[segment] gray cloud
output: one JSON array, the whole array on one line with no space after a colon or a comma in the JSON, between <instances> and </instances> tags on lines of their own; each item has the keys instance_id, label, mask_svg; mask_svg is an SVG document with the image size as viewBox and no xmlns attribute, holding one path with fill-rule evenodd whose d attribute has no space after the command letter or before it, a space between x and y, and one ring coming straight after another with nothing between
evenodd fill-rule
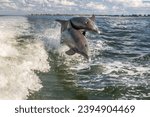
<instances>
[{"instance_id":1,"label":"gray cloud","mask_svg":"<svg viewBox=\"0 0 150 117\"><path fill-rule=\"evenodd\" d=\"M40 13L53 13L51 14L60 13L87 13L92 14L90 13L101 14L124 14L141 13L143 14L150 13L150 2L144 2L141 0L73 0L75 1L69 0L1 0L0 3L0 14L9 14L13 13L13 14L17 13L21 14Z\"/></svg>"}]
</instances>

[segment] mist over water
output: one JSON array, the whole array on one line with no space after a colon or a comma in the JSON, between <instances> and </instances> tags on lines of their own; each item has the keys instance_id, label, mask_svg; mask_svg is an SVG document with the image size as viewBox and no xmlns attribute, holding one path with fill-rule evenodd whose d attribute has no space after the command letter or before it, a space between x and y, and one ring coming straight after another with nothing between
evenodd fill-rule
<instances>
[{"instance_id":1,"label":"mist over water","mask_svg":"<svg viewBox=\"0 0 150 117\"><path fill-rule=\"evenodd\" d=\"M29 17L0 17L0 93L0 99L150 99L150 27L150 18L145 17L97 17L96 22L101 31L101 35L89 32L87 34L90 47L90 61L86 61L83 57L77 54L73 56L66 56L65 51L69 49L66 46L60 45L60 24L54 21L57 19L68 19L71 17L63 16L33 16Z\"/></svg>"}]
</instances>

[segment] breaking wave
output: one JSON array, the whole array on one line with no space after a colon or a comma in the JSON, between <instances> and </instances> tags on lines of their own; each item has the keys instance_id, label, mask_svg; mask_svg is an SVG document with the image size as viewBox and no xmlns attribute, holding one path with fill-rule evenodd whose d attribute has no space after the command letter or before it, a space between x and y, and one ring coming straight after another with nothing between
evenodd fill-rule
<instances>
[{"instance_id":1,"label":"breaking wave","mask_svg":"<svg viewBox=\"0 0 150 117\"><path fill-rule=\"evenodd\" d=\"M1 17L0 20L0 25L1 23L0 30L0 81L0 91L1 91L0 95L0 99L27 99L27 96L31 93L35 91L37 91L42 87L40 79L34 71L39 71L44 72L49 71L50 67L47 60L48 59L48 55L44 48L44 44L37 40L25 39L22 35L26 36L30 35L29 28L30 28L30 24L29 24L27 19L23 17L11 17L11 19L8 18L10 17Z\"/></svg>"}]
</instances>

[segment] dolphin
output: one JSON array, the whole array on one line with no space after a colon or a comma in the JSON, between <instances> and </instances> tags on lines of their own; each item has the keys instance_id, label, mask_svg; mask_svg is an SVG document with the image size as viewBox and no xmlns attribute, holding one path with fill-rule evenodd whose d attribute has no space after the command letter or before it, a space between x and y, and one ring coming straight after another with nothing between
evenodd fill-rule
<instances>
[{"instance_id":1,"label":"dolphin","mask_svg":"<svg viewBox=\"0 0 150 117\"><path fill-rule=\"evenodd\" d=\"M67 45L70 49L64 53L68 54L66 55L74 55L76 53L80 54L86 58L87 59L89 59L88 50L88 43L86 38L82 33L82 32L73 28L70 23L64 20L63 21L61 20L55 20L58 21L60 24L61 22L61 43L63 43Z\"/></svg>"},{"instance_id":2,"label":"dolphin","mask_svg":"<svg viewBox=\"0 0 150 117\"><path fill-rule=\"evenodd\" d=\"M74 29L80 30L84 33L82 34L85 35L85 32L88 31L96 32L96 33L100 34L100 31L95 23L95 15L91 15L93 16L89 18L87 17L74 17L69 20L71 24Z\"/></svg>"},{"instance_id":3,"label":"dolphin","mask_svg":"<svg viewBox=\"0 0 150 117\"><path fill-rule=\"evenodd\" d=\"M76 53L83 55L85 58L89 59L88 52L88 43L86 37L79 31L73 28L70 28L66 30L62 33L62 37L63 43L65 43L70 49L67 51L66 52L67 55L74 55Z\"/></svg>"},{"instance_id":4,"label":"dolphin","mask_svg":"<svg viewBox=\"0 0 150 117\"><path fill-rule=\"evenodd\" d=\"M100 32L98 28L95 23L95 15L91 15L93 16L88 18L89 17L74 17L69 20L55 20L61 23L62 24L61 31L65 30L63 29L66 28L69 23L70 23L73 28L77 30L80 30L84 36L86 33L86 31L92 31L100 34Z\"/></svg>"}]
</instances>

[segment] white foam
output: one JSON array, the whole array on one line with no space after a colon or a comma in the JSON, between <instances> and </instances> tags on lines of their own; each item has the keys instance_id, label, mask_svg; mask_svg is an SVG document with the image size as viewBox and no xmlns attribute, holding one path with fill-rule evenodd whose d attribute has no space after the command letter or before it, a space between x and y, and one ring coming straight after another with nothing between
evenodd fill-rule
<instances>
[{"instance_id":1,"label":"white foam","mask_svg":"<svg viewBox=\"0 0 150 117\"><path fill-rule=\"evenodd\" d=\"M142 66L136 66L128 62L123 62L125 63L118 61L114 61L110 63L108 62L109 63L105 63L105 67L106 69L104 74L110 74L110 75L118 77L120 74L124 75L135 76L140 75L142 77L143 74L146 73L150 72L150 68ZM121 73L117 75L116 73Z\"/></svg>"},{"instance_id":2,"label":"white foam","mask_svg":"<svg viewBox=\"0 0 150 117\"><path fill-rule=\"evenodd\" d=\"M71 68L69 69L78 71L82 70L86 70L90 69L90 65L87 63L80 63L76 65L71 67Z\"/></svg>"},{"instance_id":3,"label":"white foam","mask_svg":"<svg viewBox=\"0 0 150 117\"><path fill-rule=\"evenodd\" d=\"M0 80L0 99L27 99L27 97L30 93L31 92L38 91L42 86L41 82L39 78L35 73L34 70L36 70L44 72L48 71L50 68L47 59L48 59L48 55L44 48L44 46L42 42L37 40L33 41L27 40L29 41L27 41L21 45L17 42L16 38L21 34L29 33L27 28L31 27L26 18L22 17L1 17L0 20L0 25L1 23L0 30Z\"/></svg>"},{"instance_id":4,"label":"white foam","mask_svg":"<svg viewBox=\"0 0 150 117\"><path fill-rule=\"evenodd\" d=\"M57 50L60 46L60 37L61 33L60 32L60 28L61 28L59 24L57 26L57 23L55 29L54 27L42 28L39 33L35 34L36 38L37 39L43 42L44 44L44 45L48 51L55 50ZM54 24L58 22L50 22L54 25Z\"/></svg>"}]
</instances>

